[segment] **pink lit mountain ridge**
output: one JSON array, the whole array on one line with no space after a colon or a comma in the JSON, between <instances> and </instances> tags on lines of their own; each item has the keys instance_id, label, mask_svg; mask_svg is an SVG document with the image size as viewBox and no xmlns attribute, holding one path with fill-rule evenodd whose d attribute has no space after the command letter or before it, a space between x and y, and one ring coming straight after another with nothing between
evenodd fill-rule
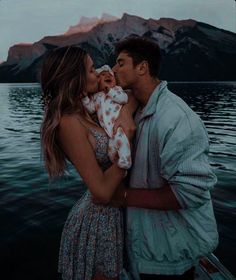
<instances>
[{"instance_id":1,"label":"pink lit mountain ridge","mask_svg":"<svg viewBox=\"0 0 236 280\"><path fill-rule=\"evenodd\" d=\"M120 20L116 18L105 14L101 19L94 18L90 19L86 18L82 18L78 24L69 28L67 32L61 35L45 37L38 41L32 44L18 44L9 48L7 61L0 65L0 82L35 82L39 81L39 76L42 60L46 52L57 47L71 45L76 45L80 46L88 51L92 57L97 67L106 63L111 66L115 63L114 46L118 41L128 36L143 36L155 40L160 46L163 56L163 60L160 77L163 79L174 81L217 81L236 80L236 74L234 65L236 60L236 34L225 30L219 29L213 26L190 19L184 20L177 20L169 18L151 19L146 19L128 14L124 14Z\"/></svg>"}]
</instances>

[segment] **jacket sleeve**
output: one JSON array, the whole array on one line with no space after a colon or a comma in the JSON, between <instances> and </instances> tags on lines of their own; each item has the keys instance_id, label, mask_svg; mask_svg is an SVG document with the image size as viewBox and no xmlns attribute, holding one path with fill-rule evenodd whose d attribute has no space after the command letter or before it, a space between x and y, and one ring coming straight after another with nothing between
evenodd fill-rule
<instances>
[{"instance_id":1,"label":"jacket sleeve","mask_svg":"<svg viewBox=\"0 0 236 280\"><path fill-rule=\"evenodd\" d=\"M166 179L179 202L183 208L194 208L199 207L211 199L209 190L211 190L217 181L216 177L212 171L208 160L209 144L208 136L204 125L200 118L197 116L193 118L188 118L188 116L182 116L176 123L176 125L166 132L161 148L160 157L161 155L161 175Z\"/></svg>"}]
</instances>

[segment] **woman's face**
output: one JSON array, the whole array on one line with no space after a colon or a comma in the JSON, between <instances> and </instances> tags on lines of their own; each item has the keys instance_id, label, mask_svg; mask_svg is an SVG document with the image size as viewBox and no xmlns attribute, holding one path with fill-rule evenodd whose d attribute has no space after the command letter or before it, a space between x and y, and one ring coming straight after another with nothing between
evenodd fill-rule
<instances>
[{"instance_id":1,"label":"woman's face","mask_svg":"<svg viewBox=\"0 0 236 280\"><path fill-rule=\"evenodd\" d=\"M96 93L98 90L98 77L96 71L95 72L93 61L89 55L87 55L86 64L86 91L88 95L91 94Z\"/></svg>"}]
</instances>

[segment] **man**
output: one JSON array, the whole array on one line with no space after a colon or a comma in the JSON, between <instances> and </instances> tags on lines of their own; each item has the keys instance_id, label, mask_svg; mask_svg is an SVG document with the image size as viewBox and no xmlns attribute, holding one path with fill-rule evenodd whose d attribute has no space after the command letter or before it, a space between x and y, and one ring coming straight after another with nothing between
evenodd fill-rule
<instances>
[{"instance_id":1,"label":"man","mask_svg":"<svg viewBox=\"0 0 236 280\"><path fill-rule=\"evenodd\" d=\"M125 89L131 89L133 94L140 104L135 116L137 130L134 142L133 163L130 175L129 188L117 191L113 199L113 204L119 201L127 207L126 243L130 275L132 279L138 280L161 279L194 279L194 269L201 257L210 253L215 249L218 243L218 234L209 190L211 190L216 182L216 177L212 172L208 160L209 141L206 130L201 120L189 107L183 100L168 90L167 82L158 80L161 58L159 46L155 43L140 37L132 37L122 41L116 46L117 60L113 70L120 86Z\"/></svg>"}]
</instances>

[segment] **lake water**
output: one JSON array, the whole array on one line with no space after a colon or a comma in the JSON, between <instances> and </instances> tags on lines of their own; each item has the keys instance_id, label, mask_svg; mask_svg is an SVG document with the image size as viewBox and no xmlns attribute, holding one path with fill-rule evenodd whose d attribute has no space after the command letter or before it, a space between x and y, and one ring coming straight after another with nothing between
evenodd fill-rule
<instances>
[{"instance_id":1,"label":"lake water","mask_svg":"<svg viewBox=\"0 0 236 280\"><path fill-rule=\"evenodd\" d=\"M57 273L57 260L61 231L69 210L85 189L79 177L71 166L70 171L63 180L57 180L49 185L40 154L40 126L42 119L42 108L40 104L40 88L38 84L0 84L0 193L1 197L0 204L0 220L1 224L0 237L0 254L1 274L8 275L7 280L16 279L52 280L60 279ZM235 187L236 177L236 82L222 82L218 83L169 83L169 88L184 99L194 111L200 115L206 126L210 139L210 162L219 180L212 193L214 208L220 236L220 243L215 253L220 260L232 273L236 273L234 262L236 258L235 247L236 243L235 239L236 233L235 217L236 195Z\"/></svg>"}]
</instances>

